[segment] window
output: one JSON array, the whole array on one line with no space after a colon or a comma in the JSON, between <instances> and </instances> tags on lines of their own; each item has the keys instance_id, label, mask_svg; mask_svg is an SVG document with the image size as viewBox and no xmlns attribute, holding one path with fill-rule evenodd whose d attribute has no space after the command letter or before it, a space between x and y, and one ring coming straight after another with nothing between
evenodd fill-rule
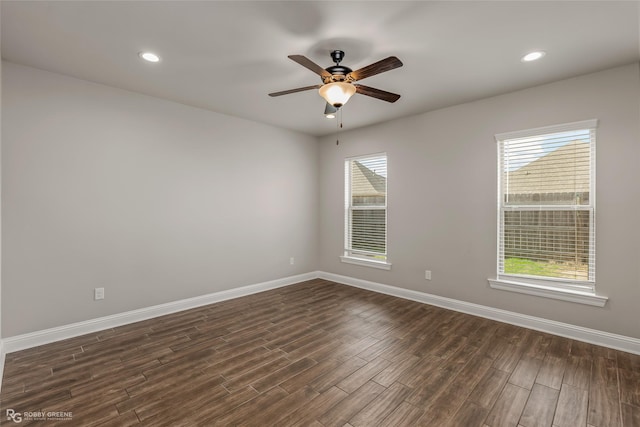
<instances>
[{"instance_id":1,"label":"window","mask_svg":"<svg viewBox=\"0 0 640 427\"><path fill-rule=\"evenodd\" d=\"M389 269L390 265L387 261L387 161L386 153L347 159L345 163L345 243L344 256L340 258L345 262L371 266L385 269Z\"/></svg>"},{"instance_id":2,"label":"window","mask_svg":"<svg viewBox=\"0 0 640 427\"><path fill-rule=\"evenodd\" d=\"M591 293L595 293L595 146L597 120L590 120L527 131L496 135L498 145L499 181L498 280L505 279L525 284L541 285L558 290Z\"/></svg>"}]
</instances>

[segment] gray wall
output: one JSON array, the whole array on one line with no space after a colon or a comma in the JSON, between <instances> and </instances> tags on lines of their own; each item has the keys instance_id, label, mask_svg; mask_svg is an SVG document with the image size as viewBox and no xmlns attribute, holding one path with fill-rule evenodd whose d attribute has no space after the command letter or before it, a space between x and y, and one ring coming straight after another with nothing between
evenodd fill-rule
<instances>
[{"instance_id":1,"label":"gray wall","mask_svg":"<svg viewBox=\"0 0 640 427\"><path fill-rule=\"evenodd\" d=\"M2 77L3 88L2 227L3 336L7 337L186 298L303 273L317 269L318 213L318 146L315 138L223 115L5 62ZM93 301L93 287L105 287L106 299ZM295 265L288 264L291 256L295 257Z\"/></svg>"},{"instance_id":2,"label":"gray wall","mask_svg":"<svg viewBox=\"0 0 640 427\"><path fill-rule=\"evenodd\" d=\"M640 298L640 274L637 264L640 257L640 228L637 223L640 210L640 143L639 114L640 84L638 63L432 112L342 134L337 148L334 135L321 139L320 158L321 169L320 264L321 270L609 332L640 338L640 318L637 311ZM600 308L490 289L486 278L495 277L496 264L497 158L494 134L588 119L600 119L597 137L596 293L610 297L607 306ZM388 195L389 205L388 248L392 271L385 271L341 263L339 259L343 246L343 158L383 151L388 152ZM424 279L425 269L432 270L432 282ZM345 128L350 125L345 114Z\"/></svg>"},{"instance_id":3,"label":"gray wall","mask_svg":"<svg viewBox=\"0 0 640 427\"><path fill-rule=\"evenodd\" d=\"M640 298L640 231L636 220L640 205L640 125L640 68L635 64L340 134L339 147L333 135L319 140L284 130L4 62L2 104L2 336L6 337L311 271L318 269L582 326L640 338L637 302ZM597 158L597 290L611 299L603 309L489 289L486 278L495 276L496 232L496 149L493 134L591 118L599 119ZM383 151L389 155L389 253L393 268L389 272L340 263L343 241L343 158ZM94 302L93 287L106 287L106 300ZM424 269L433 270L433 281L424 281ZM289 256L296 257L296 265L289 266Z\"/></svg>"}]
</instances>

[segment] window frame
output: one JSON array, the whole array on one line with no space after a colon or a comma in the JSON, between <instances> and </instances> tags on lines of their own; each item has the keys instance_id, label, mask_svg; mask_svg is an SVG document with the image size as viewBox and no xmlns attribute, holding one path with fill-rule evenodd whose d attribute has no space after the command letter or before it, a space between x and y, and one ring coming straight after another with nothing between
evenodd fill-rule
<instances>
[{"instance_id":1,"label":"window frame","mask_svg":"<svg viewBox=\"0 0 640 427\"><path fill-rule=\"evenodd\" d=\"M344 194L344 226L343 255L340 256L341 262L386 270L390 270L392 265L389 261L388 248L388 156L386 152L379 152L370 154L344 158L345 181ZM384 157L387 174L385 178L385 201L384 206L353 206L352 201L352 175L351 166L353 161L357 161L377 158ZM383 254L376 252L370 252L352 248L352 212L355 210L384 210L385 214L385 231L384 240L385 250ZM383 255L384 259L374 259L373 256L379 257Z\"/></svg>"},{"instance_id":2,"label":"window frame","mask_svg":"<svg viewBox=\"0 0 640 427\"><path fill-rule=\"evenodd\" d=\"M495 136L498 163L497 168L497 234L496 279L489 279L492 288L524 293L593 305L602 306L606 302L606 298L595 295L595 253L596 183L595 179L596 169L596 148L598 119L588 120L497 134ZM545 135L578 130L588 130L590 134L590 166L589 205L543 205L539 206L529 205L506 205L502 191L504 168L502 161L504 153L504 143L509 140L533 137L540 137ZM589 245L588 280L579 280L551 277L504 273L504 246L503 225L504 211L533 211L535 210L545 211L556 210L590 211L589 232L589 238L593 239Z\"/></svg>"}]
</instances>

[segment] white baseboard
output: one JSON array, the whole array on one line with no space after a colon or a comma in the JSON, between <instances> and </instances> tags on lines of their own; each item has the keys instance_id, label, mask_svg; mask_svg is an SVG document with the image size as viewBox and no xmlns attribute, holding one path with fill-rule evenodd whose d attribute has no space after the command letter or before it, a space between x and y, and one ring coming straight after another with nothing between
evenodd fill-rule
<instances>
[{"instance_id":1,"label":"white baseboard","mask_svg":"<svg viewBox=\"0 0 640 427\"><path fill-rule=\"evenodd\" d=\"M34 347L82 335L116 327L148 319L219 302L290 285L301 282L318 278L318 272L312 272L303 274L218 292L126 312L76 323L34 332L6 338L2 340L4 350L1 355ZM4 359L1 364L4 366Z\"/></svg>"},{"instance_id":2,"label":"white baseboard","mask_svg":"<svg viewBox=\"0 0 640 427\"><path fill-rule=\"evenodd\" d=\"M522 314L476 304L425 293L330 273L319 272L318 277L327 280L376 292L436 306L481 317L515 325L601 346L608 347L627 352L640 355L640 339L610 333Z\"/></svg>"},{"instance_id":3,"label":"white baseboard","mask_svg":"<svg viewBox=\"0 0 640 427\"><path fill-rule=\"evenodd\" d=\"M469 314L594 344L640 355L640 339L610 333L536 317L420 292L321 271L312 272L187 299L72 324L7 338L0 340L0 382L3 370L5 354L119 326L198 307L319 278L376 292Z\"/></svg>"}]
</instances>

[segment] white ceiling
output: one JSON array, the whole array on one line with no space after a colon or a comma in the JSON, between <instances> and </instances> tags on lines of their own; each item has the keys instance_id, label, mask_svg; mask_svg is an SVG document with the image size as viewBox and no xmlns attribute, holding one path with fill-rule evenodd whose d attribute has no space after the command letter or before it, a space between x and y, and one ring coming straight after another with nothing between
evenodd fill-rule
<instances>
[{"instance_id":1,"label":"white ceiling","mask_svg":"<svg viewBox=\"0 0 640 427\"><path fill-rule=\"evenodd\" d=\"M81 2L61 1L32 2L4 0L1 4L2 57L6 60L294 130L313 135L323 135L335 132L336 122L323 117L324 102L314 90L272 98L267 93L321 83L318 76L286 57L291 54L303 54L323 67L333 65L328 53L336 48L347 52L343 64L355 69L394 54L404 62L404 67L365 79L362 84L401 94L402 98L394 104L356 94L342 110L345 130L419 113L616 66L640 61L638 1L519 1L417 2L289 1L194 2L178 1ZM521 63L521 55L540 48L548 53L540 62ZM159 64L141 62L137 53L151 49L163 58Z\"/></svg>"}]
</instances>

